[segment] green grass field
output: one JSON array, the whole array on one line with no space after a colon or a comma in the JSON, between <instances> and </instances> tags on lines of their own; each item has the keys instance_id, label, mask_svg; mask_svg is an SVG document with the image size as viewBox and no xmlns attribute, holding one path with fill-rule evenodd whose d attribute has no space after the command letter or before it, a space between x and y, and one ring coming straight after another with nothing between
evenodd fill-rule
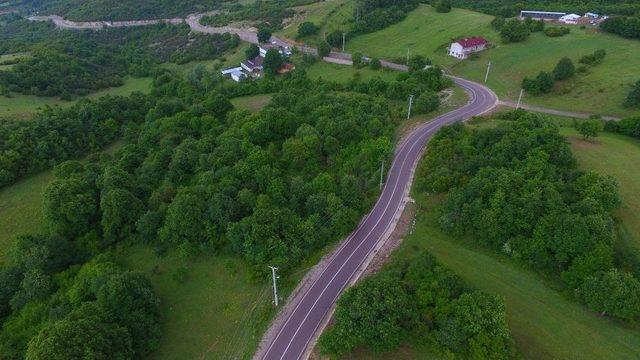
<instances>
[{"instance_id":1,"label":"green grass field","mask_svg":"<svg viewBox=\"0 0 640 360\"><path fill-rule=\"evenodd\" d=\"M154 254L148 246L134 246L127 248L122 248L120 257L127 267L143 272L153 282L156 293L161 298L162 330L162 340L159 348L151 357L155 359L199 359L248 358L253 352L267 323L268 317L271 313L271 294L268 279L260 282L252 281L247 270L248 266L237 259L212 256L202 256L188 263L188 279L183 283L178 283L172 276L175 270L185 262L172 251L168 256L161 258Z\"/></svg>"},{"instance_id":2,"label":"green grass field","mask_svg":"<svg viewBox=\"0 0 640 360\"><path fill-rule=\"evenodd\" d=\"M560 131L569 138L573 152L578 160L579 168L593 170L599 173L611 175L618 181L620 194L622 199L622 205L615 214L620 219L619 230L619 238L620 246L619 251L632 253L633 257L632 261L637 264L640 260L640 168L637 164L640 158L640 141L627 136L609 133L601 133L597 138L590 140L584 140L573 128L563 127Z\"/></svg>"},{"instance_id":3,"label":"green grass field","mask_svg":"<svg viewBox=\"0 0 640 360\"><path fill-rule=\"evenodd\" d=\"M283 37L291 39L295 39L299 25L303 22L309 21L320 27L318 34L308 39L301 39L310 42L314 42L326 32L346 28L346 23L350 20L354 3L347 0L329 0L292 8L296 11L296 15L293 21L285 26L283 29L276 32L277 36Z\"/></svg>"},{"instance_id":4,"label":"green grass field","mask_svg":"<svg viewBox=\"0 0 640 360\"><path fill-rule=\"evenodd\" d=\"M558 38L550 38L541 33L534 33L526 42L514 44L502 44L496 31L490 27L491 16L463 9L454 9L449 13L436 13L430 6L422 5L411 13L401 22L379 31L356 37L347 43L347 51L359 51L366 55L391 59L406 57L408 49L411 54L421 54L450 69L456 74L477 81L483 81L488 61L492 63L488 84L503 99L517 100L522 80L525 76L535 76L540 70L551 71L560 58L567 56L576 62L581 56L603 48L608 52L603 64L591 68L587 74L577 74L575 78L557 86L553 94L540 97L526 97L523 102L558 109L611 115L626 116L637 112L622 108L621 104L629 91L631 85L640 78L640 42L573 26L571 34ZM484 36L496 46L480 54L480 59L460 61L446 54L446 49L452 39L474 35ZM561 95L564 90L569 92Z\"/></svg>"},{"instance_id":5,"label":"green grass field","mask_svg":"<svg viewBox=\"0 0 640 360\"><path fill-rule=\"evenodd\" d=\"M256 112L258 111L268 104L273 96L272 94L262 94L258 95L255 95L239 97L231 99L230 101L236 109L247 110L251 112Z\"/></svg>"},{"instance_id":6,"label":"green grass field","mask_svg":"<svg viewBox=\"0 0 640 360\"><path fill-rule=\"evenodd\" d=\"M442 232L436 222L435 208L438 202L423 194L417 194L419 208L415 232L407 237L393 257L411 257L422 249L428 250L443 264L465 279L470 286L505 297L507 309L508 323L519 350L527 359L635 359L640 353L640 331L626 328L616 323L588 311L582 306L566 298L555 290L539 276L506 259L487 251L473 247Z\"/></svg>"},{"instance_id":7,"label":"green grass field","mask_svg":"<svg viewBox=\"0 0 640 360\"><path fill-rule=\"evenodd\" d=\"M39 111L46 106L69 106L77 101L65 101L61 100L57 97L39 97L30 95L14 94L9 98L0 96L0 118L27 120ZM97 98L108 94L115 95L127 95L136 91L147 92L151 87L152 79L148 77L142 78L130 78L125 78L124 85L114 88L110 88L101 90L88 95L87 98Z\"/></svg>"},{"instance_id":8,"label":"green grass field","mask_svg":"<svg viewBox=\"0 0 640 360\"><path fill-rule=\"evenodd\" d=\"M52 171L45 171L41 173L30 177L10 186L0 190L0 262L6 258L7 252L15 235L27 233L37 232L42 229L43 224L42 201L42 196L44 189L53 177Z\"/></svg>"},{"instance_id":9,"label":"green grass field","mask_svg":"<svg viewBox=\"0 0 640 360\"><path fill-rule=\"evenodd\" d=\"M42 208L43 194L46 187L53 178L53 170L47 170L24 179L10 186L0 189L0 262L6 258L7 252L15 236L26 233L36 233L43 229L44 223ZM113 153L121 146L121 142L117 142L105 149L106 153Z\"/></svg>"}]
</instances>

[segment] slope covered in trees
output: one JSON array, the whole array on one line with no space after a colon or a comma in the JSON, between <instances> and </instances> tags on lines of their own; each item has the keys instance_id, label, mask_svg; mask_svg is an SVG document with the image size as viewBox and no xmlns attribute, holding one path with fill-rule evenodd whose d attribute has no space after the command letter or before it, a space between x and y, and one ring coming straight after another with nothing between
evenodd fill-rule
<instances>
[{"instance_id":1,"label":"slope covered in trees","mask_svg":"<svg viewBox=\"0 0 640 360\"><path fill-rule=\"evenodd\" d=\"M365 279L345 292L339 299L334 318L334 323L321 338L319 344L321 351L329 355L344 355L361 346L369 347L376 352L394 351L403 343L417 343L426 344L428 348L449 358L472 359L513 359L517 357L507 324L504 300L498 297L468 288L461 279L449 270L439 265L431 255L424 253L410 260L397 260L380 273Z\"/></svg>"},{"instance_id":2,"label":"slope covered in trees","mask_svg":"<svg viewBox=\"0 0 640 360\"><path fill-rule=\"evenodd\" d=\"M220 8L224 2L223 0L181 0L177 1L169 0L124 0L115 2L107 0L20 0L19 5L26 11L36 11L42 14L54 14L66 17L72 20L79 21L104 20L132 20L183 17L191 13L209 11Z\"/></svg>"},{"instance_id":3,"label":"slope covered in trees","mask_svg":"<svg viewBox=\"0 0 640 360\"><path fill-rule=\"evenodd\" d=\"M615 235L612 213L620 203L615 180L611 177L575 170L575 161L568 146L555 125L531 115L515 112L507 116L508 122L496 128L472 131L461 125L444 128L431 142L418 184L425 191L448 192L440 222L443 229L457 235L471 234L479 242L560 279L571 296L595 311L631 322L637 321L640 316L640 283L636 275L617 268L613 250Z\"/></svg>"},{"instance_id":4,"label":"slope covered in trees","mask_svg":"<svg viewBox=\"0 0 640 360\"><path fill-rule=\"evenodd\" d=\"M633 0L537 0L524 2L517 0L455 0L453 6L460 7L495 15L501 15L505 17L511 17L519 14L520 10L535 10L571 12L581 14L588 12L594 12L604 14L635 15L640 9L640 5Z\"/></svg>"},{"instance_id":5,"label":"slope covered in trees","mask_svg":"<svg viewBox=\"0 0 640 360\"><path fill-rule=\"evenodd\" d=\"M123 77L127 75L136 76L149 76L160 62L184 63L196 60L215 59L227 50L236 47L239 42L238 37L227 34L204 35L191 33L187 25L171 26L163 25L135 28L118 28L90 31L57 30L13 16L9 16L7 22L0 26L0 53L12 53L30 51L32 56L19 62L7 71L0 71L0 94L9 95L13 92L43 96L51 96L60 95L67 100L74 95L84 95L95 90L122 85Z\"/></svg>"}]
</instances>

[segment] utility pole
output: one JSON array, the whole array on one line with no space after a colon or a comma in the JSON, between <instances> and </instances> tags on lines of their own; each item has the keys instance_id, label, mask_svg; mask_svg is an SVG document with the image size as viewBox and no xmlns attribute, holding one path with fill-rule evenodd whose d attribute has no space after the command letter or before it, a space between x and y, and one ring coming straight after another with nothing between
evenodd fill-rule
<instances>
[{"instance_id":1,"label":"utility pole","mask_svg":"<svg viewBox=\"0 0 640 360\"><path fill-rule=\"evenodd\" d=\"M409 119L411 115L412 105L414 97L414 96L412 93L409 98L409 104L407 116L407 120Z\"/></svg>"},{"instance_id":2,"label":"utility pole","mask_svg":"<svg viewBox=\"0 0 640 360\"><path fill-rule=\"evenodd\" d=\"M346 33L344 32L341 34L343 35L342 38L342 52L346 51L345 50L345 45Z\"/></svg>"},{"instance_id":3,"label":"utility pole","mask_svg":"<svg viewBox=\"0 0 640 360\"><path fill-rule=\"evenodd\" d=\"M486 73L484 81L486 83L488 79L489 72L491 68L491 62L488 63L488 64Z\"/></svg>"},{"instance_id":4,"label":"utility pole","mask_svg":"<svg viewBox=\"0 0 640 360\"><path fill-rule=\"evenodd\" d=\"M277 307L278 305L278 301L277 286L276 279L279 278L276 274L276 272L278 268L277 267L269 266L269 267L272 271L273 288L274 298L274 306Z\"/></svg>"},{"instance_id":5,"label":"utility pole","mask_svg":"<svg viewBox=\"0 0 640 360\"><path fill-rule=\"evenodd\" d=\"M518 100L516 108L516 110L520 108L521 102L522 96L523 98L524 89L521 89Z\"/></svg>"},{"instance_id":6,"label":"utility pole","mask_svg":"<svg viewBox=\"0 0 640 360\"><path fill-rule=\"evenodd\" d=\"M409 64L409 59L410 51L410 47L408 47L407 49L406 62L408 66Z\"/></svg>"},{"instance_id":7,"label":"utility pole","mask_svg":"<svg viewBox=\"0 0 640 360\"><path fill-rule=\"evenodd\" d=\"M380 189L381 191L383 187L383 183L384 165L384 160L381 160L381 164L380 179Z\"/></svg>"}]
</instances>

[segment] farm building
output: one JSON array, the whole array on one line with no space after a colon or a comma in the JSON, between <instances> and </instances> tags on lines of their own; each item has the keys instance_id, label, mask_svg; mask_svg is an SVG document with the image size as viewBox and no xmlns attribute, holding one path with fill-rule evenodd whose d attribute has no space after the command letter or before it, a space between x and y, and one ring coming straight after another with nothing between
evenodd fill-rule
<instances>
[{"instance_id":1,"label":"farm building","mask_svg":"<svg viewBox=\"0 0 640 360\"><path fill-rule=\"evenodd\" d=\"M559 20L563 16L567 15L566 13L562 12L535 11L528 11L524 10L520 12L520 18L524 19L525 18L530 18L536 20Z\"/></svg>"},{"instance_id":2,"label":"farm building","mask_svg":"<svg viewBox=\"0 0 640 360\"><path fill-rule=\"evenodd\" d=\"M461 39L457 41L452 43L449 49L449 55L455 57L459 59L465 59L472 53L480 52L485 49L488 44L487 40L481 37L472 37L470 38Z\"/></svg>"},{"instance_id":3,"label":"farm building","mask_svg":"<svg viewBox=\"0 0 640 360\"><path fill-rule=\"evenodd\" d=\"M568 14L559 18L559 21L568 24L577 24L578 22L581 18L581 16L576 14Z\"/></svg>"},{"instance_id":4,"label":"farm building","mask_svg":"<svg viewBox=\"0 0 640 360\"><path fill-rule=\"evenodd\" d=\"M279 46L274 43L270 44L263 44L259 45L259 50L262 57L266 56L267 51L271 49L276 49L281 55L285 56L289 56L293 53L292 52L290 47Z\"/></svg>"}]
</instances>

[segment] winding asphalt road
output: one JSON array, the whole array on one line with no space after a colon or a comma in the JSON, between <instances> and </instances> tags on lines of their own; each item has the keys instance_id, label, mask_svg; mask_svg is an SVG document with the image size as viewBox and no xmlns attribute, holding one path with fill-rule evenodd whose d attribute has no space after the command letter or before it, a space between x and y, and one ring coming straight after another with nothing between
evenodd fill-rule
<instances>
[{"instance_id":1,"label":"winding asphalt road","mask_svg":"<svg viewBox=\"0 0 640 360\"><path fill-rule=\"evenodd\" d=\"M388 230L394 228L399 214L403 210L413 178L413 174L427 142L439 128L490 111L497 103L498 99L492 91L482 85L459 78L453 78L456 84L461 87L469 94L470 100L466 105L443 115L430 122L415 129L401 144L397 151L387 177L387 181L377 202L366 218L335 253L323 271L309 288L277 331L275 337L266 349L259 351L255 358L263 360L296 360L308 356L309 345L313 342L337 299L342 292L350 283L369 255L388 234Z\"/></svg>"}]
</instances>

